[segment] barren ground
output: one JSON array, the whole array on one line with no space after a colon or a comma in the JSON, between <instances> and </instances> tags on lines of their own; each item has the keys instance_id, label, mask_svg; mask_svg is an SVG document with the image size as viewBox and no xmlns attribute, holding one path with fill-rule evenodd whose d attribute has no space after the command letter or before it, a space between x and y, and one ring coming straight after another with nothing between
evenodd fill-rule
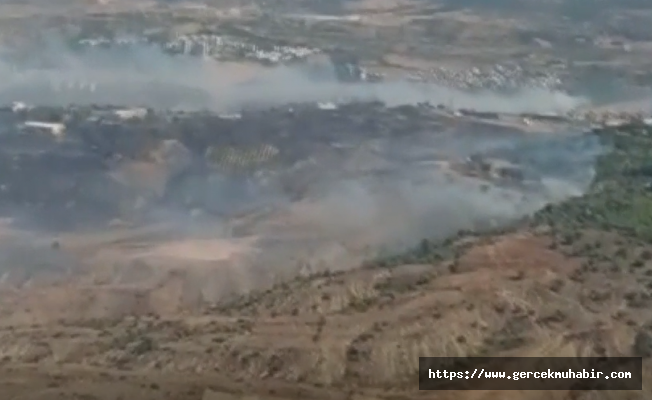
<instances>
[{"instance_id":1,"label":"barren ground","mask_svg":"<svg viewBox=\"0 0 652 400\"><path fill-rule=\"evenodd\" d=\"M482 236L467 235L452 243L457 255L450 259L424 264L407 263L391 268L369 267L311 274L298 264L272 274L262 266L257 269L239 269L255 246L255 237L236 242L216 239L209 229L203 237L189 239L164 227L132 228L118 222L104 232L57 237L58 247L44 242L43 258L53 268L27 273L12 265L16 257L3 260L0 288L0 390L4 398L14 400L234 400L238 399L303 400L401 400L436 397L417 390L418 356L506 355L511 356L573 356L603 354L646 354L651 349L640 348L642 337L652 343L652 260L636 261L650 250L649 242L630 242L614 233L587 229L571 246L544 229L521 228L513 232ZM498 59L515 48L494 50L484 45L499 43L517 23L509 19L480 20L478 16L457 11L432 17L434 21L445 21L469 47L454 50L460 57L435 61L397 52L385 58L395 69L406 70L471 64L478 48ZM363 2L348 5L352 13L365 13L368 26L390 26L410 23L418 17L397 16L391 9L413 6L402 1ZM161 189L146 164L124 173L138 185L147 180L153 191ZM617 258L593 262L576 250L598 246L606 252L618 253ZM34 6L2 5L0 19L36 13ZM469 398L522 399L523 393L493 391L464 394ZM12 249L25 233L2 229L0 243ZM297 219L297 237L313 213L306 207L303 215L282 216L286 225ZM607 398L630 399L649 397L649 383L644 381L645 392L606 394ZM565 392L527 393L528 398L566 399L576 395ZM257 69L234 65L246 80L255 74ZM343 246L364 247L354 234ZM441 392L437 398L457 399L461 394ZM115 10L129 7L122 4L113 4ZM627 252L618 251L625 240Z\"/></svg>"},{"instance_id":2,"label":"barren ground","mask_svg":"<svg viewBox=\"0 0 652 400\"><path fill-rule=\"evenodd\" d=\"M2 289L0 341L3 392L20 399L124 399L136 396L145 399L307 398L314 399L416 398L425 396L414 389L418 355L461 356L474 354L575 356L603 351L613 354L630 353L635 336L652 321L647 298L638 296L649 287L652 264L625 271L604 266L587 268L582 258L563 255L568 249L555 247L545 233L521 231L503 236L465 239L455 245L469 248L458 259L433 265L404 265L390 269L371 268L297 278L253 295L245 295L210 306L198 299L197 288L205 288L206 279L226 277L214 263L195 270L192 264L213 257L226 257L226 249L216 245L206 254L205 242L169 245L166 254L181 258L189 251L186 263L176 263L169 259L159 265L144 263L112 268L96 262L92 271L77 271L63 280L6 286ZM588 231L585 241L599 240L607 244L616 239Z\"/></svg>"}]
</instances>

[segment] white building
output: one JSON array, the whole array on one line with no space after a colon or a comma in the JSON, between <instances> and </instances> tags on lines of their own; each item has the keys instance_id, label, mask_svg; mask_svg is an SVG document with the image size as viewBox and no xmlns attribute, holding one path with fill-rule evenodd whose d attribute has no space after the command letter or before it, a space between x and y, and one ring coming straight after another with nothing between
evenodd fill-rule
<instances>
[{"instance_id":1,"label":"white building","mask_svg":"<svg viewBox=\"0 0 652 400\"><path fill-rule=\"evenodd\" d=\"M65 132L65 125L61 123L42 122L36 121L26 121L24 124L25 127L30 128L43 130L57 137L61 137Z\"/></svg>"},{"instance_id":2,"label":"white building","mask_svg":"<svg viewBox=\"0 0 652 400\"><path fill-rule=\"evenodd\" d=\"M124 120L139 119L145 118L149 111L145 108L133 108L131 109L126 109L116 110L115 113L118 117Z\"/></svg>"}]
</instances>

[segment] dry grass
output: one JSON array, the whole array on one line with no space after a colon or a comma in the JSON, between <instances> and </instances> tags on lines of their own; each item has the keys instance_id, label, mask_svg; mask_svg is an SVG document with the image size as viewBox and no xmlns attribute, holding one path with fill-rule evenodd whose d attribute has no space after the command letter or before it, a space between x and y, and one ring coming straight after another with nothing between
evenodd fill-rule
<instances>
[{"instance_id":1,"label":"dry grass","mask_svg":"<svg viewBox=\"0 0 652 400\"><path fill-rule=\"evenodd\" d=\"M408 265L389 270L361 270L297 279L217 311L204 309L201 319L178 315L179 308L162 305L188 296L188 275L177 274L174 281L151 291L87 291L86 297L71 297L73 285L55 295L36 296L34 291L22 291L18 302L29 306L21 312L32 319L5 319L15 323L0 330L0 356L14 364L63 362L67 365L94 365L106 370L120 369L147 372L175 370L184 373L216 374L242 381L279 382L289 385L302 383L333 388L343 385L357 387L363 396L374 396L376 388L391 388L391 392L410 397L422 396L413 390L419 356L469 356L473 355L571 357L594 355L599 348L613 355L631 354L634 337L652 317L648 311L636 311L636 318L619 296L598 303L586 295L607 285L615 294L631 290L631 279L611 277L608 281L588 278L582 283L567 278L581 265L581 260L570 259L550 249L547 239L524 233L478 241L458 262L454 273L445 266ZM564 399L577 398L577 394L562 391L525 393L491 391L464 393L471 399L522 397ZM623 393L583 393L579 398L625 399ZM134 355L129 349L138 348L143 337L156 345L142 354ZM66 324L59 325L56 318L36 318L43 315L55 316L62 307L69 311ZM128 317L116 307L128 307L141 316ZM190 303L185 313L197 314L200 303ZM146 314L160 314L153 319ZM95 322L91 318L105 316Z\"/></svg>"}]
</instances>

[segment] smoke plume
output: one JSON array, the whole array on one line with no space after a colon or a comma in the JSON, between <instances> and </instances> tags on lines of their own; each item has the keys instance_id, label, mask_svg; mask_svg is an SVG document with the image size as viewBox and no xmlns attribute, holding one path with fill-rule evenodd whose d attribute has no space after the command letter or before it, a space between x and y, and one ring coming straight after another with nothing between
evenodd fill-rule
<instances>
[{"instance_id":1,"label":"smoke plume","mask_svg":"<svg viewBox=\"0 0 652 400\"><path fill-rule=\"evenodd\" d=\"M393 117L378 124L406 120L404 133L381 134L371 127L367 132L350 117L331 129L302 118L284 120L283 133L274 123L249 122L245 116L228 128L232 131L256 131L263 142L274 141L273 135L287 134L307 137L309 143L312 132L333 133L330 141L302 154L301 160L277 173L293 184L305 180L303 195L296 199L284 192L282 180L267 170L253 178L217 172L206 174L187 172L171 191L178 202L156 199L141 206L150 220L174 224L179 237L210 236L230 241L243 236L254 237L258 251L252 253L251 263L269 269L282 269L296 262L323 265L328 268L352 268L379 247L397 250L412 245L421 238L444 238L463 229L500 225L532 213L550 203L583 194L593 178L595 160L603 150L596 137L577 133L556 133L555 137L494 130L483 126L449 128L419 124L419 132L410 131L419 122L392 109L382 112ZM390 107L424 102L452 104L456 107L497 112L566 112L587 100L552 91L525 89L508 96L487 92L470 93L431 85L390 82L371 84L340 83L331 75L316 80L302 67L280 67L257 70L251 77L217 62L169 56L150 46L128 50L104 49L75 54L54 44L37 60L17 66L8 61L0 62L0 102L22 101L44 105L89 104L142 105L163 111L170 108L235 112L250 105L269 106L303 102L379 100ZM132 171L123 162L110 171L79 171L74 187L78 189L75 205L80 210L85 200L96 205L74 215L110 214L121 203L140 194L138 185L126 188L106 177L119 171ZM479 155L512 163L524 177L521 183L482 179L457 171L454 166L469 164L468 159ZM205 156L195 152L189 166L203 163ZM231 221L246 214L259 214L245 223ZM217 147L221 146L219 130L212 133ZM343 106L337 113L357 113ZM66 215L67 207L49 215ZM294 140L285 140L283 146L294 146ZM138 135L137 129L123 133ZM0 159L9 157L0 150Z\"/></svg>"},{"instance_id":2,"label":"smoke plume","mask_svg":"<svg viewBox=\"0 0 652 400\"><path fill-rule=\"evenodd\" d=\"M338 82L331 71L325 71L325 79L315 79L301 66L258 69L252 76L244 67L238 68L229 64L188 57L172 57L163 53L158 47L139 45L127 49L109 48L90 49L82 53L74 53L66 47L53 43L40 53L38 58L17 65L7 61L0 63L0 101L4 102L17 100L49 105L82 104L118 104L141 105L157 108L209 109L216 111L233 110L252 103L269 106L293 102L345 100L380 100L390 105L411 104L422 102L437 104L451 104L455 107L498 112L564 112L586 103L586 99L543 89L525 89L510 95L499 95L488 91L469 93L432 84L420 84L398 81L371 84Z\"/></svg>"}]
</instances>

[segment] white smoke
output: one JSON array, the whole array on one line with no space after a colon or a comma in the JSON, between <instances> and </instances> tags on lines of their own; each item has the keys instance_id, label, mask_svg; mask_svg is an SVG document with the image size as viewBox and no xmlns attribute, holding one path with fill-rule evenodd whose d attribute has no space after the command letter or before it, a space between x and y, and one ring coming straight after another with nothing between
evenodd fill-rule
<instances>
[{"instance_id":1,"label":"white smoke","mask_svg":"<svg viewBox=\"0 0 652 400\"><path fill-rule=\"evenodd\" d=\"M334 77L324 80L315 80L300 67L280 67L260 69L250 81L230 65L211 60L186 57L170 57L156 47L141 45L126 51L118 49L95 49L78 54L58 45L53 44L39 56L48 60L48 69L35 64L16 66L8 62L0 62L0 101L22 100L45 105L78 104L123 104L144 105L154 108L179 107L193 109L208 109L219 111L241 107L253 102L264 105L276 105L293 102L345 100L379 100L391 105L413 104L420 102L429 102L433 104L452 104L456 107L494 112L564 112L587 103L587 99L544 89L523 89L507 96L485 91L470 93L436 85L395 81L375 84L338 82Z\"/></svg>"}]
</instances>

